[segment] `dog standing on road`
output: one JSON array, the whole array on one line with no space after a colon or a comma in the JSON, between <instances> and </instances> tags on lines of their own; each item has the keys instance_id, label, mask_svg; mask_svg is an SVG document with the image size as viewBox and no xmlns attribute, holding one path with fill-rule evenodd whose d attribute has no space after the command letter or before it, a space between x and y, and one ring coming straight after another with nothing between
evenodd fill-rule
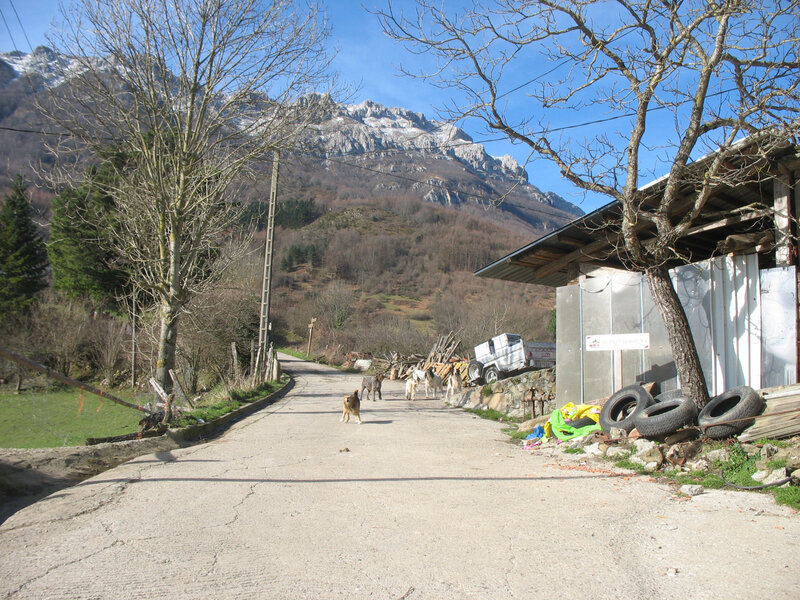
<instances>
[{"instance_id":1,"label":"dog standing on road","mask_svg":"<svg viewBox=\"0 0 800 600\"><path fill-rule=\"evenodd\" d=\"M412 378L406 379L405 390L405 399L413 401L416 397L416 390L418 382Z\"/></svg>"},{"instance_id":2,"label":"dog standing on road","mask_svg":"<svg viewBox=\"0 0 800 600\"><path fill-rule=\"evenodd\" d=\"M447 390L444 398L454 398L456 394L460 394L463 388L461 375L458 371L454 371L449 374L447 381Z\"/></svg>"},{"instance_id":3,"label":"dog standing on road","mask_svg":"<svg viewBox=\"0 0 800 600\"><path fill-rule=\"evenodd\" d=\"M361 424L360 411L360 402L358 390L356 390L350 395L343 398L343 408L342 417L340 418L340 422L349 422L351 413L355 418L358 424Z\"/></svg>"},{"instance_id":4,"label":"dog standing on road","mask_svg":"<svg viewBox=\"0 0 800 600\"><path fill-rule=\"evenodd\" d=\"M365 376L362 378L361 389L361 397L368 399L371 391L372 395L372 401L375 402L375 393L377 392L379 398L382 400L381 389L381 384L385 377L384 373L374 376ZM367 393L365 398L364 394L365 389Z\"/></svg>"}]
</instances>

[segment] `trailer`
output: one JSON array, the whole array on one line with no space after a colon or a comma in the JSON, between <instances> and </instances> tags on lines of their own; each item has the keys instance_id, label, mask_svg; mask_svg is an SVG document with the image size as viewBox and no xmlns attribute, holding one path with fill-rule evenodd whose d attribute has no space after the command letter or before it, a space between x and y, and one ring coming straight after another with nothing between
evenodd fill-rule
<instances>
[{"instance_id":1,"label":"trailer","mask_svg":"<svg viewBox=\"0 0 800 600\"><path fill-rule=\"evenodd\" d=\"M539 368L547 368L555 366L556 343L534 342L525 342L520 334L503 333L474 347L475 359L469 361L467 370L469 381L473 383L492 383L514 374L528 370Z\"/></svg>"}]
</instances>

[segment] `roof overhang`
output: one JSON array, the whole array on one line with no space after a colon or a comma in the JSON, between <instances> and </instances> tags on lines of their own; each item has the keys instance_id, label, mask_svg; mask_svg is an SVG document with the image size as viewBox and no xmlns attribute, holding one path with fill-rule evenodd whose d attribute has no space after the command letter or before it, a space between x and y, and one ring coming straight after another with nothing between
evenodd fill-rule
<instances>
[{"instance_id":1,"label":"roof overhang","mask_svg":"<svg viewBox=\"0 0 800 600\"><path fill-rule=\"evenodd\" d=\"M731 236L748 236L758 242L758 233L772 231L772 208L776 175L789 175L800 168L800 147L785 142L773 148L767 157L752 161L752 174L736 185L721 185L714 189L702 212L693 222L687 233L677 244L674 265L704 260L721 253L720 249ZM621 210L620 202L614 201L515 251L476 271L475 276L556 287L564 286L576 276L578 264L585 263L621 269L627 268L618 251L619 239L613 224L620 222ZM690 181L697 181L714 158L713 154L694 162L686 168L686 181L681 190L681 201L677 202L670 216L674 219L681 218L693 204L696 185ZM660 202L667 180L663 177L640 189L643 210L654 210ZM638 227L640 237L646 241L656 234L649 221ZM745 151L750 140L744 140L741 146Z\"/></svg>"}]
</instances>

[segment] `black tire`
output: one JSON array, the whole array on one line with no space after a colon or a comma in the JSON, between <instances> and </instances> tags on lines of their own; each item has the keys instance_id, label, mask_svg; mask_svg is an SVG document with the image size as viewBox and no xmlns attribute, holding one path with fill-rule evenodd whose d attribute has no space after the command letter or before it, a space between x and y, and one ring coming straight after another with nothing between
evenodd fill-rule
<instances>
[{"instance_id":1,"label":"black tire","mask_svg":"<svg viewBox=\"0 0 800 600\"><path fill-rule=\"evenodd\" d=\"M467 372L469 381L474 382L481 382L482 380L483 364L476 360L472 360L468 362Z\"/></svg>"},{"instance_id":2,"label":"black tire","mask_svg":"<svg viewBox=\"0 0 800 600\"><path fill-rule=\"evenodd\" d=\"M502 378L497 368L493 366L490 366L485 369L483 374L483 378L487 384L494 383L498 381Z\"/></svg>"},{"instance_id":3,"label":"black tire","mask_svg":"<svg viewBox=\"0 0 800 600\"><path fill-rule=\"evenodd\" d=\"M646 408L634 418L634 426L642 436L648 438L656 438L671 434L688 424L694 423L698 414L697 406L693 400L684 397L656 403Z\"/></svg>"},{"instance_id":4,"label":"black tire","mask_svg":"<svg viewBox=\"0 0 800 600\"><path fill-rule=\"evenodd\" d=\"M701 431L709 438L718 439L727 438L742 432L753 424L754 420L742 421L717 425L719 423L736 419L742 419L759 415L764 409L765 403L762 397L753 388L746 386L739 386L715 397L703 408L698 417L698 423L701 427Z\"/></svg>"},{"instance_id":5,"label":"black tire","mask_svg":"<svg viewBox=\"0 0 800 600\"><path fill-rule=\"evenodd\" d=\"M573 421L566 421L566 424L572 427L577 429L588 426L596 424L596 421L590 417L584 417Z\"/></svg>"},{"instance_id":6,"label":"black tire","mask_svg":"<svg viewBox=\"0 0 800 600\"><path fill-rule=\"evenodd\" d=\"M682 390L679 388L662 392L654 397L654 400L656 403L675 399L682 398L683 396Z\"/></svg>"},{"instance_id":7,"label":"black tire","mask_svg":"<svg viewBox=\"0 0 800 600\"><path fill-rule=\"evenodd\" d=\"M602 408L599 418L599 423L604 431L609 432L611 428L617 428L629 432L634 428L634 417L643 410L654 403L653 396L639 384L634 384L622 388L612 395Z\"/></svg>"}]
</instances>

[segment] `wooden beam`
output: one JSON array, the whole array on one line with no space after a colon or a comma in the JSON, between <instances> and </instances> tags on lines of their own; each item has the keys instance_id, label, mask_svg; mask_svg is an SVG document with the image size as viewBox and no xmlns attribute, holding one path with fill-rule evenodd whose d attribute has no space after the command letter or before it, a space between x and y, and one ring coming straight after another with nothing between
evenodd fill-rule
<instances>
[{"instance_id":1,"label":"wooden beam","mask_svg":"<svg viewBox=\"0 0 800 600\"><path fill-rule=\"evenodd\" d=\"M537 279L545 277L561 270L572 262L575 262L582 258L593 259L591 253L599 250L606 246L613 247L617 242L607 239L600 239L594 241L547 264L536 270L534 275Z\"/></svg>"},{"instance_id":2,"label":"wooden beam","mask_svg":"<svg viewBox=\"0 0 800 600\"><path fill-rule=\"evenodd\" d=\"M692 236L723 227L761 218L768 215L772 211L766 210L753 211L720 219L712 222L690 228L686 232L685 236Z\"/></svg>"},{"instance_id":3,"label":"wooden beam","mask_svg":"<svg viewBox=\"0 0 800 600\"><path fill-rule=\"evenodd\" d=\"M775 262L778 267L792 265L792 260L791 211L791 189L787 181L782 177L775 177L773 185L773 201L775 228Z\"/></svg>"}]
</instances>

